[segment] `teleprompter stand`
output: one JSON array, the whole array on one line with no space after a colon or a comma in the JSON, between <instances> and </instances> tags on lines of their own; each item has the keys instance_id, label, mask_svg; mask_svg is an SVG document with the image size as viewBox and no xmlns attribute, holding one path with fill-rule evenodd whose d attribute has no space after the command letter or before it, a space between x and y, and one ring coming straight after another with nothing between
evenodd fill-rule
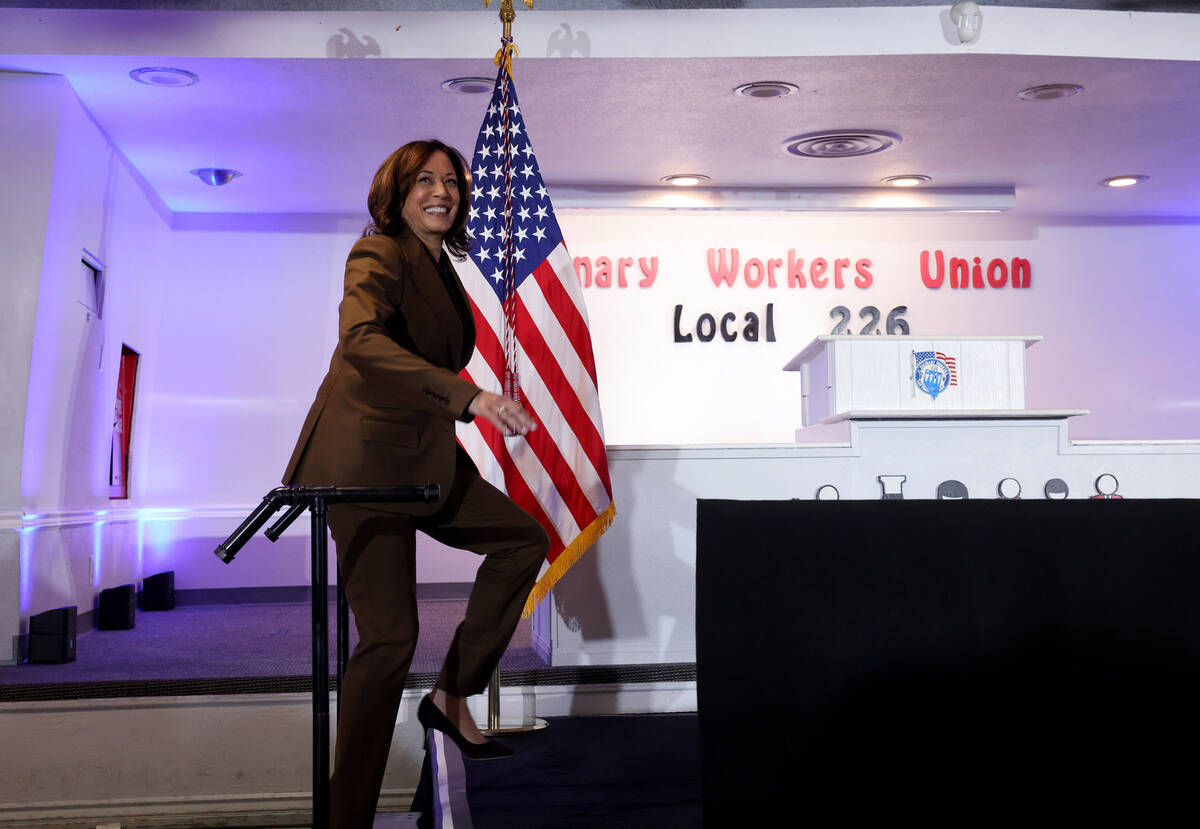
<instances>
[{"instance_id":1,"label":"teleprompter stand","mask_svg":"<svg viewBox=\"0 0 1200 829\"><path fill-rule=\"evenodd\" d=\"M311 580L312 584L313 676L313 828L329 829L329 784L330 768L328 654L328 621L327 516L328 506L338 503L386 503L419 501L432 502L440 497L439 486L432 484L421 486L373 487L305 486L285 486L270 490L260 504L214 552L225 563L231 562L237 553L281 507L290 507L264 534L275 542L306 508L311 512ZM342 681L349 651L348 605L338 576L337 588L337 656L336 687L340 705Z\"/></svg>"}]
</instances>

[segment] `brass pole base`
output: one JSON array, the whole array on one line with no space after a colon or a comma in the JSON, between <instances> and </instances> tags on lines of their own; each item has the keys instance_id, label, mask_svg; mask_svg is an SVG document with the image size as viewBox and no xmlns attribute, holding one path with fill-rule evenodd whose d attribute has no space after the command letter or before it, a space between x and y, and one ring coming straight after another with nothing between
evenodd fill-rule
<instances>
[{"instance_id":1,"label":"brass pole base","mask_svg":"<svg viewBox=\"0 0 1200 829\"><path fill-rule=\"evenodd\" d=\"M546 728L548 724L546 720L536 717L531 720L517 719L501 719L497 727L491 727L481 728L481 733L488 737L503 736L535 732Z\"/></svg>"},{"instance_id":2,"label":"brass pole base","mask_svg":"<svg viewBox=\"0 0 1200 829\"><path fill-rule=\"evenodd\" d=\"M498 664L493 672L488 688L488 714L486 727L481 728L481 733L490 737L528 733L545 729L548 724L544 719L535 717L529 720L516 718L502 719L500 715L500 674Z\"/></svg>"}]
</instances>

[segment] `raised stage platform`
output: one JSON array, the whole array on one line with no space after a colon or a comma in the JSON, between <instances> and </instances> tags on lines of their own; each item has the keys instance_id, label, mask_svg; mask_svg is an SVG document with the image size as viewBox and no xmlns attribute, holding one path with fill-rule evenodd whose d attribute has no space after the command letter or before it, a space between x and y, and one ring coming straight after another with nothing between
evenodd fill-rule
<instances>
[{"instance_id":1,"label":"raised stage platform","mask_svg":"<svg viewBox=\"0 0 1200 829\"><path fill-rule=\"evenodd\" d=\"M0 729L5 735L5 769L0 781L0 827L93 827L115 823L126 829L167 829L171 827L294 827L307 824L311 793L310 605L259 603L236 605L184 605L168 612L139 612L132 631L90 631L80 637L75 663L0 667ZM649 711L694 711L695 664L626 665L547 667L531 645L529 623L522 624L501 663L503 714L550 717L551 727L519 739L517 759L493 764L471 779L475 827L699 827L699 776L695 714L644 716ZM415 713L418 700L432 684L466 599L420 600L421 636L400 715L380 803L379 827L402 827L418 781L423 751ZM485 720L484 697L479 697L476 718Z\"/></svg>"}]
</instances>

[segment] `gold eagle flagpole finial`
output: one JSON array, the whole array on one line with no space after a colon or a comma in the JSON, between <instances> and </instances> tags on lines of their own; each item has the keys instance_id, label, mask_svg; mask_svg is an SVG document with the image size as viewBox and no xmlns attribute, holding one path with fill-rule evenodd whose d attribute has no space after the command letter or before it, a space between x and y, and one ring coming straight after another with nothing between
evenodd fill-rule
<instances>
[{"instance_id":1,"label":"gold eagle flagpole finial","mask_svg":"<svg viewBox=\"0 0 1200 829\"><path fill-rule=\"evenodd\" d=\"M507 38L511 38L511 30L512 24L515 18L515 11L512 0L501 0L501 4L499 16L504 25L503 37ZM524 0L526 7L533 10L534 0ZM490 7L491 0L484 0L485 9Z\"/></svg>"},{"instance_id":2,"label":"gold eagle flagpole finial","mask_svg":"<svg viewBox=\"0 0 1200 829\"><path fill-rule=\"evenodd\" d=\"M493 62L498 66L503 63L510 77L512 73L512 59L518 52L512 37L512 24L515 19L515 11L512 0L501 0L499 16L504 25L501 48L497 52ZM523 0L529 9L533 8L534 0ZM491 0L484 0L485 9L490 7Z\"/></svg>"}]
</instances>

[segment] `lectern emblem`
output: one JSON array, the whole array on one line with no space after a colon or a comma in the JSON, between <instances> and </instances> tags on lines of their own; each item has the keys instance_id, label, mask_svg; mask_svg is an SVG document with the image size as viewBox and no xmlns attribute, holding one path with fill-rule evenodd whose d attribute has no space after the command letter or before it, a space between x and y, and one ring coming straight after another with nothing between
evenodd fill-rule
<instances>
[{"instance_id":1,"label":"lectern emblem","mask_svg":"<svg viewBox=\"0 0 1200 829\"><path fill-rule=\"evenodd\" d=\"M913 379L918 389L928 394L934 399L949 386L957 385L956 359L941 352L929 351L912 351L914 368Z\"/></svg>"}]
</instances>

